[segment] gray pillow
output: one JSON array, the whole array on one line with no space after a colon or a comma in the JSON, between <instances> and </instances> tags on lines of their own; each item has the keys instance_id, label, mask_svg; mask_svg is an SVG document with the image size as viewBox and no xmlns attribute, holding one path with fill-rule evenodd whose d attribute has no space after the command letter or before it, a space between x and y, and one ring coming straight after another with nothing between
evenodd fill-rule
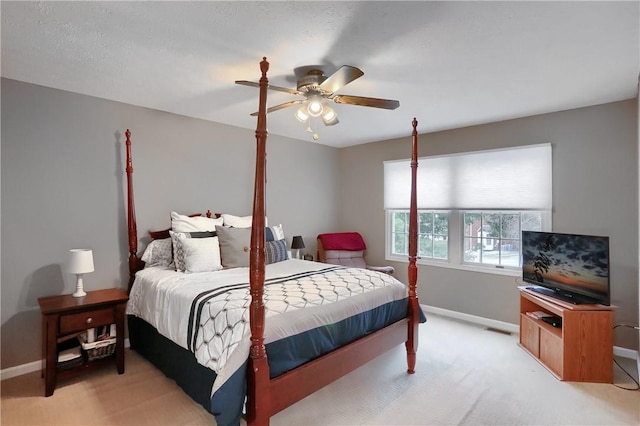
<instances>
[{"instance_id":1,"label":"gray pillow","mask_svg":"<svg viewBox=\"0 0 640 426\"><path fill-rule=\"evenodd\" d=\"M216 226L216 231L219 241L222 267L226 269L240 267L248 267L250 262L249 254L250 250L251 228L235 228Z\"/></svg>"}]
</instances>

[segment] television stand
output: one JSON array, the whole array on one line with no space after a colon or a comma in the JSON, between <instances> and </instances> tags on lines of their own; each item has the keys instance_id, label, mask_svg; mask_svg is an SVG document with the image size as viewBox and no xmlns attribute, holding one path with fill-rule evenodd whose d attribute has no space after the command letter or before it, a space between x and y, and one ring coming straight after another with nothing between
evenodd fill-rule
<instances>
[{"instance_id":1,"label":"television stand","mask_svg":"<svg viewBox=\"0 0 640 426\"><path fill-rule=\"evenodd\" d=\"M520 286L520 332L519 345L537 360L558 379L565 381L613 383L613 312L616 307L593 304L574 304L535 292L527 286ZM539 319L530 317L527 312L542 311L562 318L562 327L554 327Z\"/></svg>"}]
</instances>

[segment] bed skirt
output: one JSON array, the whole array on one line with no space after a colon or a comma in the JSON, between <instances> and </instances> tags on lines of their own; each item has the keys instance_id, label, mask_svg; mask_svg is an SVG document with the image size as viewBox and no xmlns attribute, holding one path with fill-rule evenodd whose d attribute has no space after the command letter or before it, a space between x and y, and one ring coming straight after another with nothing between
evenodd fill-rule
<instances>
[{"instance_id":1,"label":"bed skirt","mask_svg":"<svg viewBox=\"0 0 640 426\"><path fill-rule=\"evenodd\" d=\"M173 380L193 399L204 407L207 411L211 412L210 401L211 389L216 376L214 371L199 364L191 352L181 347L162 335L151 325L142 319L128 314L128 323L130 347L148 360L168 377Z\"/></svg>"},{"instance_id":2,"label":"bed skirt","mask_svg":"<svg viewBox=\"0 0 640 426\"><path fill-rule=\"evenodd\" d=\"M128 322L130 346L175 382L194 400L215 416L218 425L238 425L243 412L246 392L246 363L234 373L212 397L211 390L217 375L214 371L198 363L194 354L163 336L151 325L139 317L127 315ZM270 374L272 378L339 347L403 319L406 315L408 299L401 299L345 319L328 327L321 327L265 345L268 353L280 355L270 359ZM427 320L420 311L420 323Z\"/></svg>"}]
</instances>

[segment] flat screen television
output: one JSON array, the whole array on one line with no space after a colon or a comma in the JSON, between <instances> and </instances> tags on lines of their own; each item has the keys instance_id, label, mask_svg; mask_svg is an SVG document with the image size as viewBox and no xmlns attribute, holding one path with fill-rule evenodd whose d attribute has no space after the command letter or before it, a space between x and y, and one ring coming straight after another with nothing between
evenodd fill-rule
<instances>
[{"instance_id":1,"label":"flat screen television","mask_svg":"<svg viewBox=\"0 0 640 426\"><path fill-rule=\"evenodd\" d=\"M522 231L522 277L525 282L532 285L531 290L576 304L597 304L610 305L609 242L608 237L533 231Z\"/></svg>"}]
</instances>

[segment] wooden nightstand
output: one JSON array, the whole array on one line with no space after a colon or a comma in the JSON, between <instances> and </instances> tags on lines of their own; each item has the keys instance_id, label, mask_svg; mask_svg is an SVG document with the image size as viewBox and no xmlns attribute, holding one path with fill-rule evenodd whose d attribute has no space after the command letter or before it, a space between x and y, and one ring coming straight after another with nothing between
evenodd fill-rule
<instances>
[{"instance_id":1,"label":"wooden nightstand","mask_svg":"<svg viewBox=\"0 0 640 426\"><path fill-rule=\"evenodd\" d=\"M77 299L71 295L63 295L38 298L42 316L42 326L43 376L45 380L45 396L51 396L56 386L57 379L64 379L95 368L115 363L119 374L124 374L124 332L125 309L128 298L127 294L119 289L113 288L87 292L86 296ZM61 343L91 328L116 324L116 335L115 352L112 356L91 361L85 358L81 364L72 368L64 369L58 369L58 353Z\"/></svg>"}]
</instances>

